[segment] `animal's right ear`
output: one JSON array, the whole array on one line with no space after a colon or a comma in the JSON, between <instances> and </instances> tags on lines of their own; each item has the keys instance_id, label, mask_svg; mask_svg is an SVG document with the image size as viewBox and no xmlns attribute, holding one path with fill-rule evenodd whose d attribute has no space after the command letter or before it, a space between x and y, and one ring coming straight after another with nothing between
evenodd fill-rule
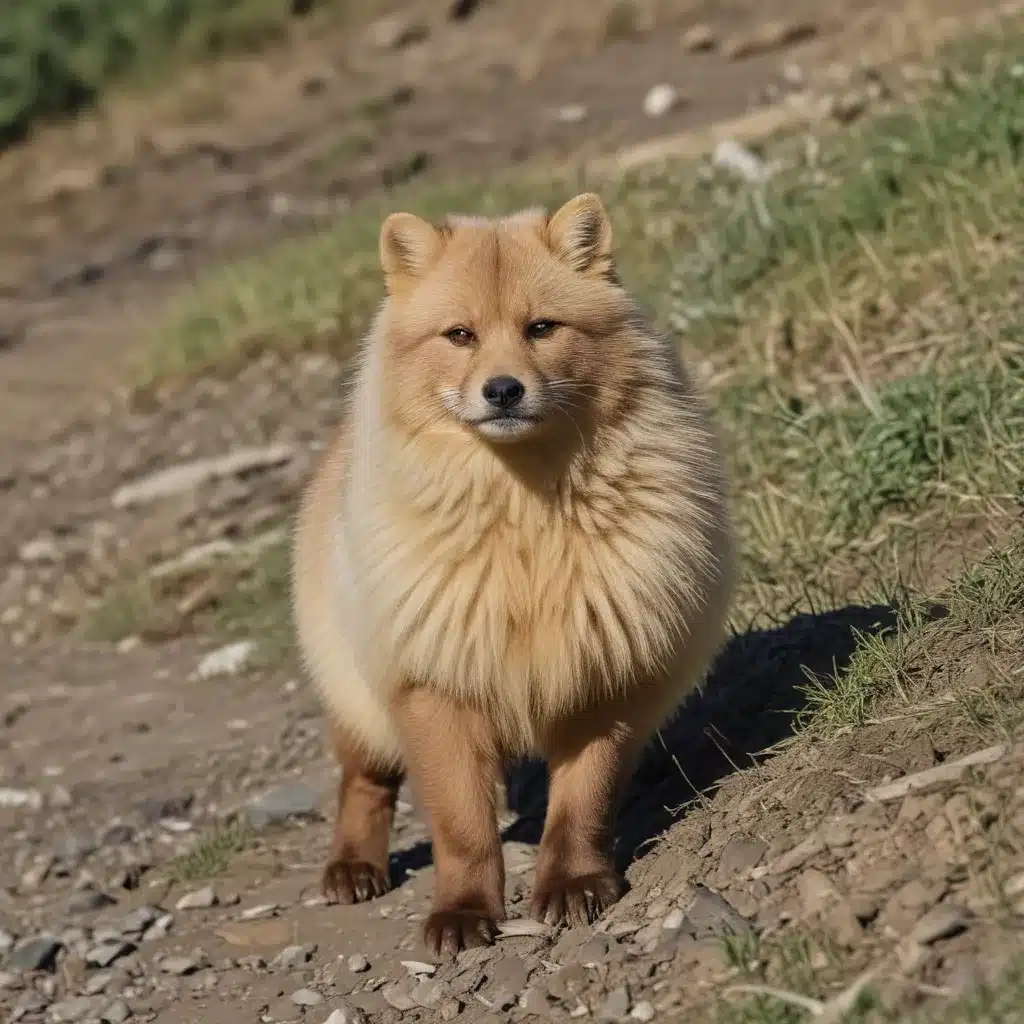
<instances>
[{"instance_id":1,"label":"animal's right ear","mask_svg":"<svg viewBox=\"0 0 1024 1024\"><path fill-rule=\"evenodd\" d=\"M436 261L443 247L443 238L440 230L425 220L412 214L401 212L389 215L382 224L379 247L381 264L387 279L389 290L396 284L421 277Z\"/></svg>"}]
</instances>

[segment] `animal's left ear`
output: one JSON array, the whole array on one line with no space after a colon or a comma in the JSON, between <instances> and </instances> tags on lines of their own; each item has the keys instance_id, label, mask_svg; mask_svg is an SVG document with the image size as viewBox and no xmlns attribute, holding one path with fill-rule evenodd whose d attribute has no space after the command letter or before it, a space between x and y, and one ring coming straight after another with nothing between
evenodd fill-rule
<instances>
[{"instance_id":1,"label":"animal's left ear","mask_svg":"<svg viewBox=\"0 0 1024 1024\"><path fill-rule=\"evenodd\" d=\"M584 193L573 198L560 208L548 221L548 233L549 243L554 253L564 262L578 272L590 275L613 278L614 274L612 255L612 227L605 208L599 196L594 193Z\"/></svg>"}]
</instances>

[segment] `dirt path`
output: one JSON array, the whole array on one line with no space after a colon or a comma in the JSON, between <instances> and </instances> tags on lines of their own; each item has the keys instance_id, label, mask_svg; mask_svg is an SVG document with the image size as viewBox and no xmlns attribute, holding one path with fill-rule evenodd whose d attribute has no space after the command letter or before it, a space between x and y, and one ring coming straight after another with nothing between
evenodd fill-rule
<instances>
[{"instance_id":1,"label":"dirt path","mask_svg":"<svg viewBox=\"0 0 1024 1024\"><path fill-rule=\"evenodd\" d=\"M0 971L0 1005L13 1021L322 1021L348 997L348 1021L546 1018L706 1020L709 994L756 956L756 939L809 920L829 939L805 955L820 959L841 945L845 969L905 957L916 986L964 984L999 964L1000 931L969 924L986 895L956 868L993 800L1015 844L1024 828L1020 751L1001 752L978 776L955 777L922 796L874 803L865 794L884 778L929 768L971 752L971 736L954 737L938 751L901 725L867 731L838 756L785 755L754 769L747 754L785 738L804 666L844 664L856 633L883 627L887 609L851 608L738 639L718 675L748 680L745 695L718 685L684 714L666 746L694 753L686 767L656 750L639 774L623 838L633 892L595 931L505 937L494 950L417 977L400 961L420 958L415 930L432 883L423 825L410 803L400 805L394 893L368 908L325 908L316 893L327 841L332 774L321 748L319 711L278 634L252 637L259 650L239 670L204 677L196 671L220 640L154 621L127 643L85 642L75 630L84 600L115 588L128 570L212 541L243 545L280 527L336 407L340 369L311 358L294 367L263 359L227 385L199 381L157 408L128 413L110 394L164 302L209 265L336 217L339 208L406 178L493 173L534 159L595 154L707 125L803 88L796 66L820 95L846 88L834 61L890 47L885 10L864 0L824 19L813 4L677 4L649 31L594 18L591 4L483 4L471 18L452 22L440 6L424 8L425 39L388 47L326 35L259 62L205 70L152 102L119 101L107 117L45 133L0 169L0 494L6 521L0 540ZM276 462L207 485L196 496L137 508L111 504L119 485L168 464L274 444L288 449ZM530 885L542 784L526 769L512 790L522 814L507 838L510 908L517 915ZM811 37L735 60L722 51L779 18L794 27L811 18ZM643 113L644 95L665 82L683 99L662 117ZM899 944L939 904L961 908L963 919L922 927L916 942ZM679 37L706 23L719 46L686 53ZM696 807L677 825L671 811L721 781L714 803ZM143 617L145 594L130 593L120 614ZM964 4L932 4L923 23L941 35L935 14ZM180 601L203 603L186 578ZM240 808L246 828L224 825ZM736 936L732 961L720 939Z\"/></svg>"}]
</instances>

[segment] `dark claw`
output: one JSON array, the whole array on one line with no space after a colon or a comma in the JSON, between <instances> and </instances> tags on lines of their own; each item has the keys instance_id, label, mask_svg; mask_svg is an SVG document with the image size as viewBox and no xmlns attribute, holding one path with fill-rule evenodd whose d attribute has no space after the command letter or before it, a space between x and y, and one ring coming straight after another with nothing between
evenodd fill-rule
<instances>
[{"instance_id":1,"label":"dark claw","mask_svg":"<svg viewBox=\"0 0 1024 1024\"><path fill-rule=\"evenodd\" d=\"M424 940L428 951L439 958L454 959L461 950L493 944L497 931L497 923L491 915L481 910L459 910L455 911L436 911L429 916L424 927Z\"/></svg>"},{"instance_id":2,"label":"dark claw","mask_svg":"<svg viewBox=\"0 0 1024 1024\"><path fill-rule=\"evenodd\" d=\"M384 872L367 862L342 859L331 860L323 874L322 886L324 894L328 899L343 904L350 904L366 901L383 895L391 889L390 880Z\"/></svg>"},{"instance_id":3,"label":"dark claw","mask_svg":"<svg viewBox=\"0 0 1024 1024\"><path fill-rule=\"evenodd\" d=\"M572 927L579 927L594 923L602 912L618 900L623 892L623 881L612 871L581 876L574 878L556 878L546 882L538 882L532 900L532 913L535 918L552 925L565 921Z\"/></svg>"}]
</instances>

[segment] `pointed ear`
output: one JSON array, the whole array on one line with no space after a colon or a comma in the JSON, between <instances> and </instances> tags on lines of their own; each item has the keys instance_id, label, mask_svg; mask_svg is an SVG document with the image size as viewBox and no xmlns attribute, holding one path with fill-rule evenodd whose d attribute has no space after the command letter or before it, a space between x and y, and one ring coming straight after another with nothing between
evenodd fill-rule
<instances>
[{"instance_id":1,"label":"pointed ear","mask_svg":"<svg viewBox=\"0 0 1024 1024\"><path fill-rule=\"evenodd\" d=\"M574 270L581 273L607 277L613 277L612 244L612 227L605 208L599 196L594 193L584 193L570 200L551 217L548 223L549 242L554 253Z\"/></svg>"},{"instance_id":2,"label":"pointed ear","mask_svg":"<svg viewBox=\"0 0 1024 1024\"><path fill-rule=\"evenodd\" d=\"M381 264L389 283L404 278L417 278L423 275L438 258L443 247L442 233L437 227L412 214L400 212L389 215L382 224L379 246Z\"/></svg>"}]
</instances>

